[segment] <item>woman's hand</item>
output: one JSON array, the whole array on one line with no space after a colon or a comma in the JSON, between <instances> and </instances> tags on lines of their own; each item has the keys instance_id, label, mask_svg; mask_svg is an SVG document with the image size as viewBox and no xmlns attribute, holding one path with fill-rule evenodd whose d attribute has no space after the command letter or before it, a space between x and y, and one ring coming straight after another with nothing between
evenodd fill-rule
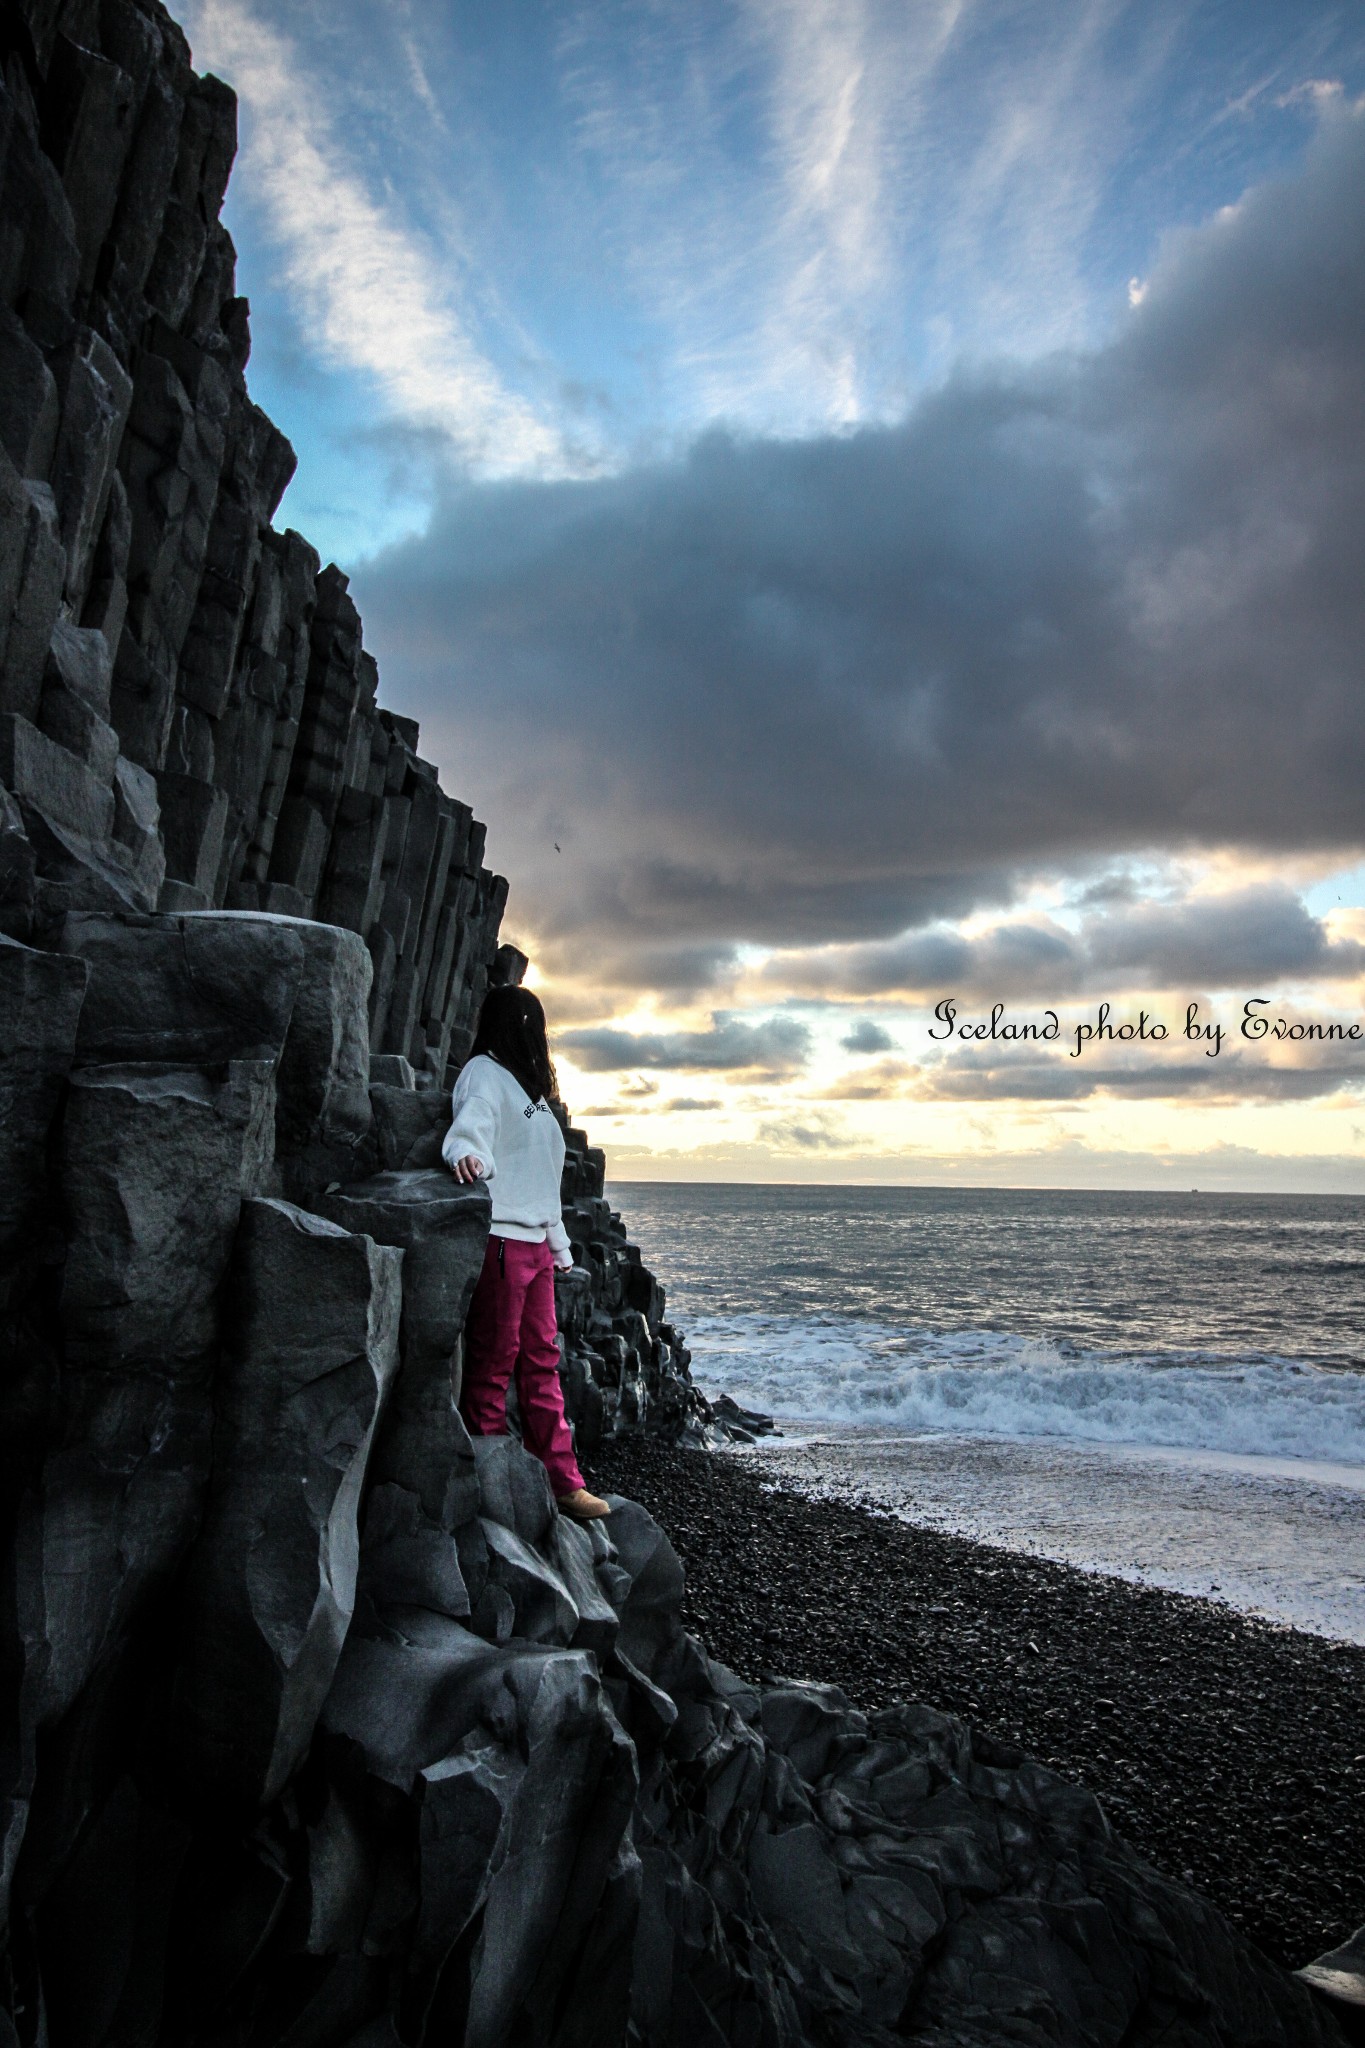
<instances>
[{"instance_id":1,"label":"woman's hand","mask_svg":"<svg viewBox=\"0 0 1365 2048\"><path fill-rule=\"evenodd\" d=\"M554 1253L554 1264L557 1269L563 1271L573 1270L574 1261L572 1251L564 1251Z\"/></svg>"},{"instance_id":2,"label":"woman's hand","mask_svg":"<svg viewBox=\"0 0 1365 2048\"><path fill-rule=\"evenodd\" d=\"M485 1164L476 1154L468 1153L456 1160L451 1169L456 1180L463 1183L471 1182L484 1176Z\"/></svg>"}]
</instances>

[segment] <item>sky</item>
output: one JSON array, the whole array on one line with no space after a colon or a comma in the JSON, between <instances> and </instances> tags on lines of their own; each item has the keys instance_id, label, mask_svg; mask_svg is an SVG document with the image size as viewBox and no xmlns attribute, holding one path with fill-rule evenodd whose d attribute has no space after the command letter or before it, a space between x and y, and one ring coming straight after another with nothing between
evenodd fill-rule
<instances>
[{"instance_id":1,"label":"sky","mask_svg":"<svg viewBox=\"0 0 1365 2048\"><path fill-rule=\"evenodd\" d=\"M198 62L238 89L242 140L226 213L252 309L251 390L294 441L301 465L280 513L350 573L388 705L421 719L424 750L489 823L489 859L512 883L506 930L531 956L568 1102L623 1177L1365 1191L1365 9L1306 0L572 0L193 0L181 9Z\"/></svg>"}]
</instances>

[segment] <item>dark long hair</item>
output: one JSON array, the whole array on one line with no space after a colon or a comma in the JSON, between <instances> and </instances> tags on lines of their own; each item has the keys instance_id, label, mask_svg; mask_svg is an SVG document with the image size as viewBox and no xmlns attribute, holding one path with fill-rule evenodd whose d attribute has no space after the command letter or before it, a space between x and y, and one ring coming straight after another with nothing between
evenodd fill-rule
<instances>
[{"instance_id":1,"label":"dark long hair","mask_svg":"<svg viewBox=\"0 0 1365 2048\"><path fill-rule=\"evenodd\" d=\"M509 984L489 987L482 1005L470 1057L482 1054L491 1056L508 1069L533 1102L542 1096L549 1102L558 1098L557 1075L548 1048L546 1019L542 1004L532 991Z\"/></svg>"}]
</instances>

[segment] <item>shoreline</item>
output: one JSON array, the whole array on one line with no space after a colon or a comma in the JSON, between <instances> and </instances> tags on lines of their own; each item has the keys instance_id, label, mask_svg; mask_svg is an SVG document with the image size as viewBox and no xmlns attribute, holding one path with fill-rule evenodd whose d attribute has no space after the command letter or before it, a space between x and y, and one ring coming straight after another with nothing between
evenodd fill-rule
<instances>
[{"instance_id":1,"label":"shoreline","mask_svg":"<svg viewBox=\"0 0 1365 2048\"><path fill-rule=\"evenodd\" d=\"M1365 1877L1358 1850L1365 1833L1365 1648L1277 1626L1218 1603L952 1535L842 1498L810 1499L763 1465L761 1446L738 1455L676 1448L652 1439L615 1439L587 1460L589 1484L638 1499L665 1527L686 1569L683 1621L718 1659L752 1682L767 1674L835 1684L864 1710L912 1699L961 1716L1098 1794L1115 1829L1169 1877L1195 1886L1275 1961L1292 1970L1345 1940L1365 1919Z\"/></svg>"},{"instance_id":2,"label":"shoreline","mask_svg":"<svg viewBox=\"0 0 1365 2048\"><path fill-rule=\"evenodd\" d=\"M1365 1583L1352 1565L1365 1554L1365 1467L1138 1443L992 1436L969 1432L899 1432L881 1427L794 1422L784 1417L780 1430L761 1436L741 1454L764 1465L767 1474L814 1502L830 1498L1003 1550L1193 1597L1220 1596L1220 1604L1273 1625L1365 1648Z\"/></svg>"}]
</instances>

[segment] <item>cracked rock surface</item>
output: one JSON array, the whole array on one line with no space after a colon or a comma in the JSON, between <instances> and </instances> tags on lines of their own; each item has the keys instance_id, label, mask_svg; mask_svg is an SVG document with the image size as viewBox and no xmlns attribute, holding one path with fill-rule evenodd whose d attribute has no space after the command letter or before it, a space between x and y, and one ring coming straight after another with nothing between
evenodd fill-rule
<instances>
[{"instance_id":1,"label":"cracked rock surface","mask_svg":"<svg viewBox=\"0 0 1365 2048\"><path fill-rule=\"evenodd\" d=\"M1365 1650L1270 1626L1221 1606L1003 1551L835 1501L812 1502L764 1473L760 1452L739 1460L623 1440L598 1454L593 1480L635 1493L668 1528L688 1570L684 1621L751 1682L767 1669L840 1685L866 1711L906 1697L929 1699L1094 1790L1114 1827L1166 1874L1205 1893L1270 1956L1292 1969L1341 1941L1365 1918L1365 1878L1357 1846L1365 1832Z\"/></svg>"}]
</instances>

